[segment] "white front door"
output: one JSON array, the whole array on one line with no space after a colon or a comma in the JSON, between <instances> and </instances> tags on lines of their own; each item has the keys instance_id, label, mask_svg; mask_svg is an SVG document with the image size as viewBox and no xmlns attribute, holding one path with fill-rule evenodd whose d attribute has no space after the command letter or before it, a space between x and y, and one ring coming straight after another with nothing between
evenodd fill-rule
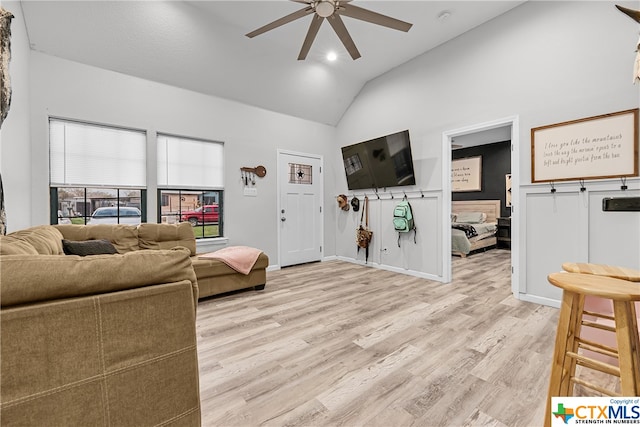
<instances>
[{"instance_id":1,"label":"white front door","mask_svg":"<svg viewBox=\"0 0 640 427\"><path fill-rule=\"evenodd\" d=\"M322 255L322 235L323 231L322 210L322 160L321 156L279 151L278 156L279 200L278 212L280 253L280 266L282 267L320 260Z\"/></svg>"}]
</instances>

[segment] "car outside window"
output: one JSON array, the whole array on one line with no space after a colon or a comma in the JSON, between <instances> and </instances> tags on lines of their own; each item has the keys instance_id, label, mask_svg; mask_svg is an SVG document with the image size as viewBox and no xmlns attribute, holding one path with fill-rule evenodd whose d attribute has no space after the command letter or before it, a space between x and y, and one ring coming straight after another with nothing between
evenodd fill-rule
<instances>
[{"instance_id":1,"label":"car outside window","mask_svg":"<svg viewBox=\"0 0 640 427\"><path fill-rule=\"evenodd\" d=\"M146 221L144 201L146 197L146 190L135 189L69 187L51 188L51 212L58 212L58 218L51 218L52 224L59 223L87 224L92 223L116 223L137 224Z\"/></svg>"},{"instance_id":2,"label":"car outside window","mask_svg":"<svg viewBox=\"0 0 640 427\"><path fill-rule=\"evenodd\" d=\"M223 192L220 190L189 190L167 189L159 189L158 194L158 222L169 223L187 222L191 224L196 238L210 238L223 236L223 224L224 206L221 205L223 198Z\"/></svg>"},{"instance_id":3,"label":"car outside window","mask_svg":"<svg viewBox=\"0 0 640 427\"><path fill-rule=\"evenodd\" d=\"M87 224L124 224L137 225L141 223L141 213L139 209L131 207L100 207L94 211L90 218L87 220Z\"/></svg>"}]
</instances>

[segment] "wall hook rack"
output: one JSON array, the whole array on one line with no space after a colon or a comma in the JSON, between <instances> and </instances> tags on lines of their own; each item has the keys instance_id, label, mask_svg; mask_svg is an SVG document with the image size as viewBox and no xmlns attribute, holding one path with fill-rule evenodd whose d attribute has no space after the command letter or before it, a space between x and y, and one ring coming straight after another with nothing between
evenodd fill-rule
<instances>
[{"instance_id":1,"label":"wall hook rack","mask_svg":"<svg viewBox=\"0 0 640 427\"><path fill-rule=\"evenodd\" d=\"M620 177L622 184L620 188L623 192L624 191L628 189L628 186L626 184L626 177Z\"/></svg>"},{"instance_id":2,"label":"wall hook rack","mask_svg":"<svg viewBox=\"0 0 640 427\"><path fill-rule=\"evenodd\" d=\"M552 193L555 193L556 191L556 189L553 181L551 182L550 183L551 188L550 192Z\"/></svg>"},{"instance_id":3,"label":"wall hook rack","mask_svg":"<svg viewBox=\"0 0 640 427\"><path fill-rule=\"evenodd\" d=\"M257 176L261 178L265 176L267 172L265 167L261 165L260 165L253 168L249 167L241 167L240 169L242 172L255 174Z\"/></svg>"},{"instance_id":4,"label":"wall hook rack","mask_svg":"<svg viewBox=\"0 0 640 427\"><path fill-rule=\"evenodd\" d=\"M584 179L580 179L580 191L582 192L586 191L585 182L584 184Z\"/></svg>"}]
</instances>

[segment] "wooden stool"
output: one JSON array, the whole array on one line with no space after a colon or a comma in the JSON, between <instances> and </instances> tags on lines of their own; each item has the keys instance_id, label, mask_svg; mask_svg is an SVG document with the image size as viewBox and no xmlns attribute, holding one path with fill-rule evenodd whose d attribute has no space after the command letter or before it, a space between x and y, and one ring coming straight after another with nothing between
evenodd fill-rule
<instances>
[{"instance_id":1,"label":"wooden stool","mask_svg":"<svg viewBox=\"0 0 640 427\"><path fill-rule=\"evenodd\" d=\"M629 281L590 274L568 273L554 273L547 276L550 283L563 289L562 305L560 310L546 407L545 426L549 426L551 422L551 397L568 396L573 395L573 385L578 384L609 396L638 396L640 392L640 342L634 301L640 301L640 285ZM583 313L600 317L605 315L584 311L584 298L589 295L609 299L613 302L613 316L607 317L615 322L615 328L599 324L595 327L606 328L616 333L617 349L594 342L582 339L580 335L581 325L592 326L596 324L583 320ZM575 372L577 364L588 368L619 377L622 395L576 377ZM585 349L617 358L619 367L587 357L579 352Z\"/></svg>"},{"instance_id":2,"label":"wooden stool","mask_svg":"<svg viewBox=\"0 0 640 427\"><path fill-rule=\"evenodd\" d=\"M622 267L601 264L583 263L565 263L561 265L566 272L589 274L611 277L634 282L640 282L640 271L638 270Z\"/></svg>"}]
</instances>

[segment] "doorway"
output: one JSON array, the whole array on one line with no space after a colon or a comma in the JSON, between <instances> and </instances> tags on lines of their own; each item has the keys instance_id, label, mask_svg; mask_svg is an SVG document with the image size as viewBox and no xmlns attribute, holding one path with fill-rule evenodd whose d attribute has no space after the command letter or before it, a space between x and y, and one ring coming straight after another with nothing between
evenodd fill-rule
<instances>
[{"instance_id":1,"label":"doorway","mask_svg":"<svg viewBox=\"0 0 640 427\"><path fill-rule=\"evenodd\" d=\"M519 282L518 278L519 268L519 210L517 205L519 200L519 183L520 179L519 168L519 119L517 115L489 122L483 123L449 131L443 132L442 147L443 168L442 172L443 192L443 204L442 208L443 222L443 236L450 236L451 231L451 175L452 143L461 141L473 135L482 133L491 134L492 130L510 127L511 153L511 209L511 287L514 297L519 298ZM447 283L451 282L452 275L451 256L451 238L444 238L442 264L443 272L443 281Z\"/></svg>"},{"instance_id":2,"label":"doorway","mask_svg":"<svg viewBox=\"0 0 640 427\"><path fill-rule=\"evenodd\" d=\"M322 173L323 159L319 155L299 153L278 150L278 229L279 265L283 267L322 260L323 250L323 219L322 212L323 180Z\"/></svg>"}]
</instances>

